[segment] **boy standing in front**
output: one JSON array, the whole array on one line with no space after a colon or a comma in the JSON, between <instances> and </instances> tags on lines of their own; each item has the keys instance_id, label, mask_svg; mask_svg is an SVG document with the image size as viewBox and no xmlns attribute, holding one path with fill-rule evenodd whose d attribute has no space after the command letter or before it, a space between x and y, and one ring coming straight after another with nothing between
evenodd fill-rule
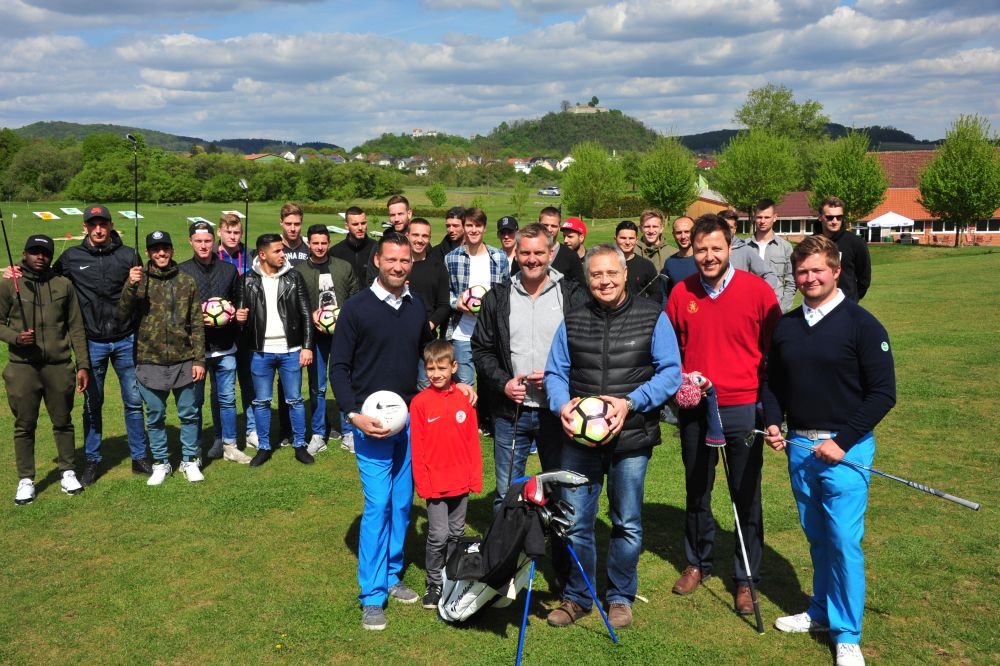
<instances>
[{"instance_id":1,"label":"boy standing in front","mask_svg":"<svg viewBox=\"0 0 1000 666\"><path fill-rule=\"evenodd\" d=\"M442 593L442 571L455 542L464 534L467 505L469 492L482 492L482 463L476 414L465 395L455 388L451 378L459 370L451 343L444 340L433 340L424 348L424 364L430 385L411 401L410 422L412 469L417 494L427 502L428 531L426 549L426 592L423 598L423 608L436 609Z\"/></svg>"}]
</instances>

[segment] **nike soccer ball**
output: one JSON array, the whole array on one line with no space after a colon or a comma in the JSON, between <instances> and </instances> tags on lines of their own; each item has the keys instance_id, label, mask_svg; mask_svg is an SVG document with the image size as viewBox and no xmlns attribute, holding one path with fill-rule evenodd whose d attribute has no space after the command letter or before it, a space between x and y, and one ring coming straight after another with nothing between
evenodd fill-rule
<instances>
[{"instance_id":1,"label":"nike soccer ball","mask_svg":"<svg viewBox=\"0 0 1000 666\"><path fill-rule=\"evenodd\" d=\"M235 315L235 309L229 301L220 297L212 297L202 302L203 320L206 326L215 328L227 326Z\"/></svg>"},{"instance_id":2,"label":"nike soccer ball","mask_svg":"<svg viewBox=\"0 0 1000 666\"><path fill-rule=\"evenodd\" d=\"M381 390L374 392L367 397L362 406L361 413L377 419L382 426L389 429L389 435L394 435L400 432L406 424L408 416L408 408L404 400L397 394L391 391Z\"/></svg>"},{"instance_id":3,"label":"nike soccer ball","mask_svg":"<svg viewBox=\"0 0 1000 666\"><path fill-rule=\"evenodd\" d=\"M473 285L463 292L461 297L463 302L473 314L478 314L481 308L483 299L487 293L487 289L480 285Z\"/></svg>"},{"instance_id":4,"label":"nike soccer ball","mask_svg":"<svg viewBox=\"0 0 1000 666\"><path fill-rule=\"evenodd\" d=\"M340 313L340 308L332 305L326 305L321 308L317 320L317 325L319 329L325 333L330 334L334 333L336 322Z\"/></svg>"},{"instance_id":5,"label":"nike soccer ball","mask_svg":"<svg viewBox=\"0 0 1000 666\"><path fill-rule=\"evenodd\" d=\"M595 447L608 443L612 437L611 428L608 418L610 410L610 405L599 397L592 396L584 398L577 403L572 412L572 425L573 439L577 442L586 446Z\"/></svg>"}]
</instances>

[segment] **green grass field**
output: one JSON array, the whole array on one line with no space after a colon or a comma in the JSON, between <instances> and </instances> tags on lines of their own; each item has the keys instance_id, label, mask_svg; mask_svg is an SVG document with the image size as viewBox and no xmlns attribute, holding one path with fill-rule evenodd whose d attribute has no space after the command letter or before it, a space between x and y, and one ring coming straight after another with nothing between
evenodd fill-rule
<instances>
[{"instance_id":1,"label":"green grass field","mask_svg":"<svg viewBox=\"0 0 1000 666\"><path fill-rule=\"evenodd\" d=\"M105 454L113 466L95 486L73 499L59 492L51 434L43 415L38 436L39 495L33 505L17 508L12 501L17 480L9 437L0 444L0 553L0 663L170 663L174 664L287 663L513 663L522 604L485 613L464 628L447 625L419 607L390 604L386 632L363 632L356 597L356 547L362 498L353 457L333 446L309 468L296 463L286 448L260 470L216 460L205 468L206 482L191 486L178 474L156 489L130 473L116 382L109 378ZM876 467L984 504L978 513L873 476L866 536L868 590L863 649L871 664L1000 664L997 600L1000 596L1000 494L994 470L1000 418L994 380L1000 372L1000 291L996 286L1000 253L979 248L872 247L875 285L864 303L889 328L898 374L898 404L877 431ZM763 487L766 539L761 597L767 632L761 636L731 609L732 513L721 485L713 506L720 525L717 576L690 598L672 595L669 589L683 567L683 475L674 429L664 426L664 444L655 451L647 478L639 593L649 601L636 603L634 624L614 646L596 613L565 630L549 629L543 617L558 601L548 592L547 564L536 578L524 663L831 664L830 647L823 636L783 635L770 627L775 617L804 610L811 579L807 545L799 527L781 454L766 451ZM79 222L27 222L31 210L55 210L54 204L19 207L16 203L3 206L16 257L28 232L45 227L56 239L79 230ZM159 225L184 238L187 214L215 219L224 205L157 207L142 204L143 233ZM417 500L407 550L406 582L422 593L425 512ZM470 502L469 531L482 532L489 526L490 500L485 494ZM276 226L278 204L251 207L251 233ZM492 441L484 440L485 488L492 487ZM597 527L603 545L610 527L605 506ZM0 432L12 432L10 411L0 409ZM117 222L131 244L131 221ZM490 220L509 211L498 201ZM169 419L171 442L176 442L176 419ZM82 439L80 408L76 409L78 439Z\"/></svg>"}]
</instances>

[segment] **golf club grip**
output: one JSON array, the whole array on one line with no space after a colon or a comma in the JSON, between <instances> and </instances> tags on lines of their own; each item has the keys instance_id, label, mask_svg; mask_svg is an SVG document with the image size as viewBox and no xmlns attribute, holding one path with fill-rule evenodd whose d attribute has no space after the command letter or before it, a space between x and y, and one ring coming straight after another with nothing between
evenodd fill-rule
<instances>
[{"instance_id":1,"label":"golf club grip","mask_svg":"<svg viewBox=\"0 0 1000 666\"><path fill-rule=\"evenodd\" d=\"M872 469L872 472L884 477L904 484L910 487L935 496L955 503L975 511L979 510L981 506L980 503L970 501L935 489L915 482L900 478L878 470Z\"/></svg>"}]
</instances>

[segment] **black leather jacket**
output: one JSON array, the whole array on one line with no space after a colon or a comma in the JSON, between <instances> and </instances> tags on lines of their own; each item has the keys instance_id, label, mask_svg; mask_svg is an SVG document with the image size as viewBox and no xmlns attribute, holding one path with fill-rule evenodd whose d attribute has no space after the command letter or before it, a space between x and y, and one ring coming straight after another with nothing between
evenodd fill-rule
<instances>
[{"instance_id":1,"label":"black leather jacket","mask_svg":"<svg viewBox=\"0 0 1000 666\"><path fill-rule=\"evenodd\" d=\"M304 281L300 273L293 270L287 263L279 275L278 298L277 308L285 330L287 344L290 348L299 346L312 350L314 343L308 292ZM237 307L250 309L247 322L243 326L244 340L251 350L262 351L265 338L267 310L261 275L256 265L237 281L236 296Z\"/></svg>"}]
</instances>

